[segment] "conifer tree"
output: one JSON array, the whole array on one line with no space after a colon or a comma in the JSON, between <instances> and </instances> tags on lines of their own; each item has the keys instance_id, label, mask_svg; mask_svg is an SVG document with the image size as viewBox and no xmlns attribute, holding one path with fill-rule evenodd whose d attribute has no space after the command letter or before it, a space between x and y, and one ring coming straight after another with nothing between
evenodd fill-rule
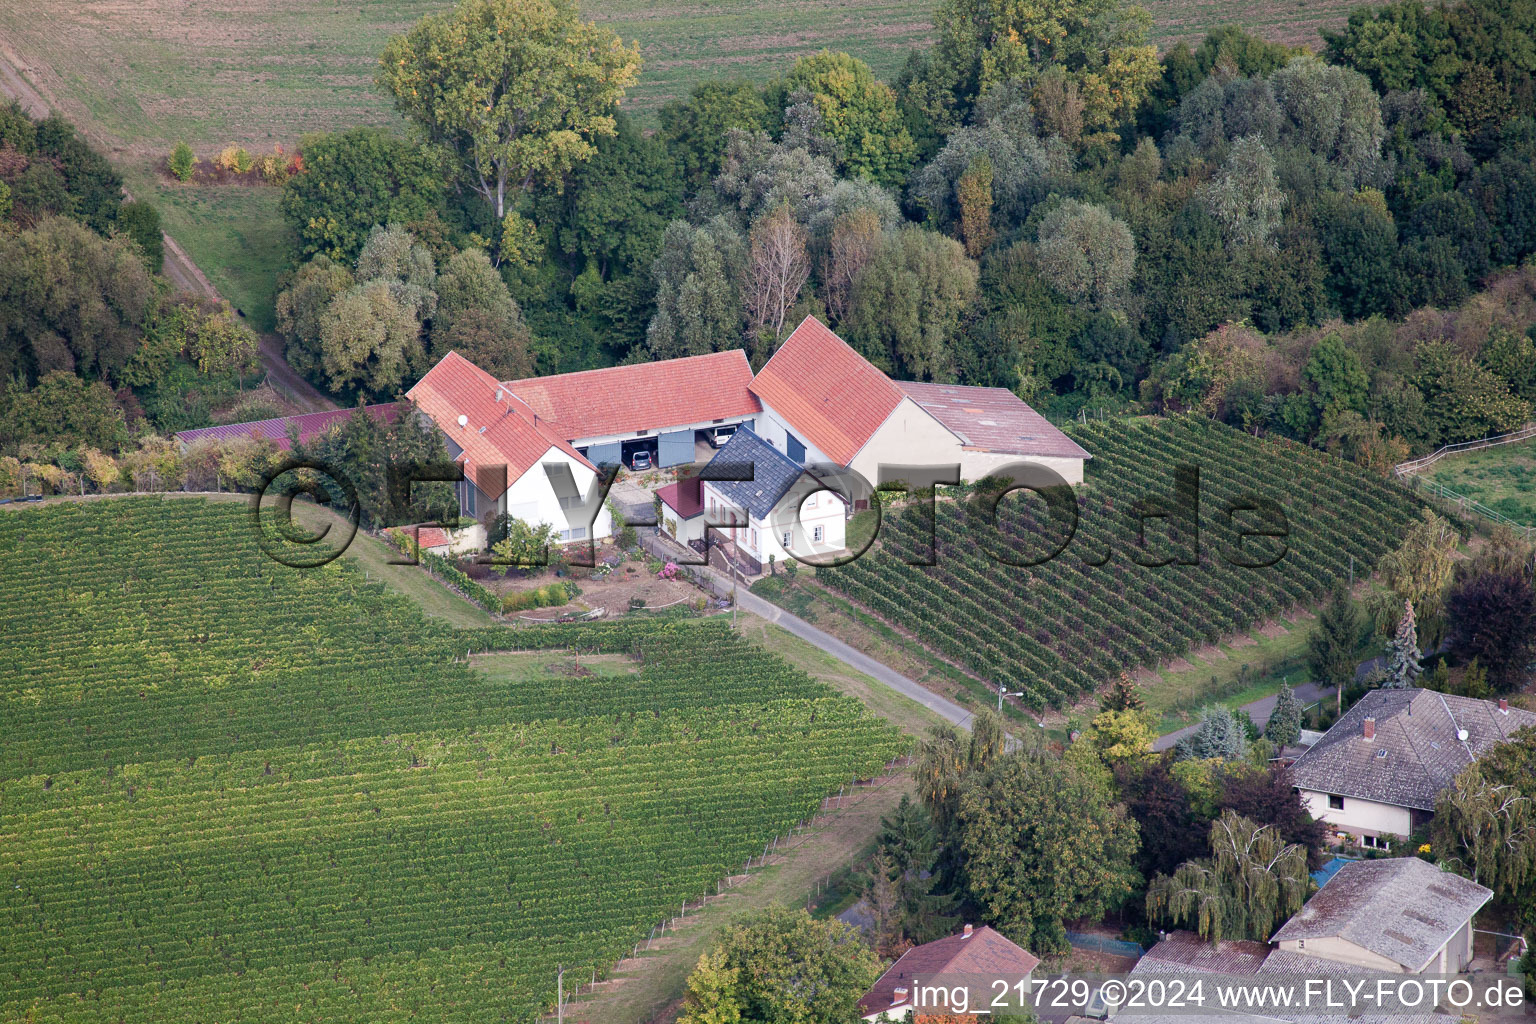
<instances>
[{"instance_id":1,"label":"conifer tree","mask_svg":"<svg viewBox=\"0 0 1536 1024\"><path fill-rule=\"evenodd\" d=\"M1405 599L1403 616L1400 620L1393 638L1387 645L1388 663L1388 676L1382 688L1404 689L1413 687L1422 671L1420 661L1422 656L1418 646L1416 622L1412 602Z\"/></svg>"}]
</instances>

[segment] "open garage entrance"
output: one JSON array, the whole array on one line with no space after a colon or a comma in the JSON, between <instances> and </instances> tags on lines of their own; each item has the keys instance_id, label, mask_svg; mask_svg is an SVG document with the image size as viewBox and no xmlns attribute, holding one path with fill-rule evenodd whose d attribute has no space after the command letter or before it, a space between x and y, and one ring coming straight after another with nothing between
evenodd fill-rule
<instances>
[{"instance_id":1,"label":"open garage entrance","mask_svg":"<svg viewBox=\"0 0 1536 1024\"><path fill-rule=\"evenodd\" d=\"M659 438L653 437L638 438L621 442L621 452L623 465L627 468L633 468L635 454L642 452L649 453L650 467L655 469L659 464Z\"/></svg>"}]
</instances>

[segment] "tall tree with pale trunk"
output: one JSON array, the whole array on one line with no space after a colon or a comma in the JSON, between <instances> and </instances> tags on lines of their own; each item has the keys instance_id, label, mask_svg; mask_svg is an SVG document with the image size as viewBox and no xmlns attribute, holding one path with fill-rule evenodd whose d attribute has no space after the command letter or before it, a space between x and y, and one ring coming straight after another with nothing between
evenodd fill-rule
<instances>
[{"instance_id":1,"label":"tall tree with pale trunk","mask_svg":"<svg viewBox=\"0 0 1536 1024\"><path fill-rule=\"evenodd\" d=\"M755 225L750 233L749 276L746 298L747 309L755 330L771 332L775 342L781 337L786 314L796 301L809 275L810 262L807 250L807 233L794 217L788 205L781 205Z\"/></svg>"},{"instance_id":2,"label":"tall tree with pale trunk","mask_svg":"<svg viewBox=\"0 0 1536 1024\"><path fill-rule=\"evenodd\" d=\"M537 181L554 182L595 152L593 138L616 133L613 110L637 76L641 62L637 46L626 47L612 31L580 19L574 0L461 0L453 9L423 18L407 33L389 40L381 57L378 84L394 97L397 109L432 141L446 146L463 161L467 184L491 203L500 222L522 192Z\"/></svg>"}]
</instances>

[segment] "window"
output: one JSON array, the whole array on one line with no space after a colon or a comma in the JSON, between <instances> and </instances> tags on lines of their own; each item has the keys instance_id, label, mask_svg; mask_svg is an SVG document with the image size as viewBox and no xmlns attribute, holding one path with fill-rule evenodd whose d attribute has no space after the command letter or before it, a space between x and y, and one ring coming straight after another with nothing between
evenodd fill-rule
<instances>
[{"instance_id":1,"label":"window","mask_svg":"<svg viewBox=\"0 0 1536 1024\"><path fill-rule=\"evenodd\" d=\"M1328 804L1330 809L1341 810L1344 808L1344 798L1340 795L1334 795L1330 794L1328 797Z\"/></svg>"},{"instance_id":2,"label":"window","mask_svg":"<svg viewBox=\"0 0 1536 1024\"><path fill-rule=\"evenodd\" d=\"M782 533L782 546L786 551L790 548L792 540L792 532L787 531Z\"/></svg>"},{"instance_id":3,"label":"window","mask_svg":"<svg viewBox=\"0 0 1536 1024\"><path fill-rule=\"evenodd\" d=\"M562 542L567 541L586 539L586 527L576 527L569 529L559 531L559 536Z\"/></svg>"},{"instance_id":4,"label":"window","mask_svg":"<svg viewBox=\"0 0 1536 1024\"><path fill-rule=\"evenodd\" d=\"M825 527L818 525L813 528L813 540L816 542L822 542L824 539L824 528Z\"/></svg>"},{"instance_id":5,"label":"window","mask_svg":"<svg viewBox=\"0 0 1536 1024\"><path fill-rule=\"evenodd\" d=\"M749 530L749 547L753 550L757 550L758 546L758 532L756 528Z\"/></svg>"},{"instance_id":6,"label":"window","mask_svg":"<svg viewBox=\"0 0 1536 1024\"><path fill-rule=\"evenodd\" d=\"M1385 851L1391 850L1390 841L1385 837L1370 835L1363 835L1361 840L1364 847Z\"/></svg>"}]
</instances>

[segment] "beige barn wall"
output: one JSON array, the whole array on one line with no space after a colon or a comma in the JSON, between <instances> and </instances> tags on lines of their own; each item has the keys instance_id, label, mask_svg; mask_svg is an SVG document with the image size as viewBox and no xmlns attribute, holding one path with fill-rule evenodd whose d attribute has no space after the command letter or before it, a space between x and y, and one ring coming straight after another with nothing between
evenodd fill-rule
<instances>
[{"instance_id":1,"label":"beige barn wall","mask_svg":"<svg viewBox=\"0 0 1536 1024\"><path fill-rule=\"evenodd\" d=\"M1300 796L1314 818L1327 822L1338 830L1357 834L1364 833L1405 837L1412 833L1410 809L1345 796L1343 810L1329 808L1328 794L1303 789Z\"/></svg>"}]
</instances>

